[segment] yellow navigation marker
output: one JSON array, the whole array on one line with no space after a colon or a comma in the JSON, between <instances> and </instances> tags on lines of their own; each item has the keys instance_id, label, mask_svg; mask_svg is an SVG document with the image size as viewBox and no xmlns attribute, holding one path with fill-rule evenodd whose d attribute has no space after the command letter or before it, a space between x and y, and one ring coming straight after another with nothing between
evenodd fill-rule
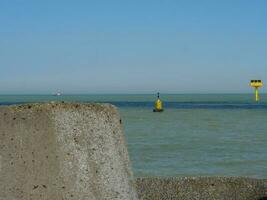
<instances>
[{"instance_id":1,"label":"yellow navigation marker","mask_svg":"<svg viewBox=\"0 0 267 200\"><path fill-rule=\"evenodd\" d=\"M251 87L255 88L255 100L258 102L260 100L258 88L262 87L263 86L263 82L260 80L251 80L250 85Z\"/></svg>"},{"instance_id":2,"label":"yellow navigation marker","mask_svg":"<svg viewBox=\"0 0 267 200\"><path fill-rule=\"evenodd\" d=\"M159 93L157 93L157 99L155 103L155 109L154 107L153 112L162 112L163 110L163 104L159 97Z\"/></svg>"}]
</instances>

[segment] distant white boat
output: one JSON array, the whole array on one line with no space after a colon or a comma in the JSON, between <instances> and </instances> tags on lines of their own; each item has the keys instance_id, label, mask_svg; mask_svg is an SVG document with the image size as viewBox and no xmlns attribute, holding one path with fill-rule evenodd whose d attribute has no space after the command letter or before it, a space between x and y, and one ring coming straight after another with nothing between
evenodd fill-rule
<instances>
[{"instance_id":1,"label":"distant white boat","mask_svg":"<svg viewBox=\"0 0 267 200\"><path fill-rule=\"evenodd\" d=\"M57 92L54 94L52 95L55 96L61 96L61 92L57 91L59 92Z\"/></svg>"}]
</instances>

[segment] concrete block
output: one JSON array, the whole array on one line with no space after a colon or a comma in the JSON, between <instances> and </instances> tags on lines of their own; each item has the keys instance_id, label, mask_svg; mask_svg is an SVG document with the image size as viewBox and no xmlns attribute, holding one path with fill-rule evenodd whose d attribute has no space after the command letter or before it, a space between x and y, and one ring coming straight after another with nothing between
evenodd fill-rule
<instances>
[{"instance_id":1,"label":"concrete block","mask_svg":"<svg viewBox=\"0 0 267 200\"><path fill-rule=\"evenodd\" d=\"M107 199L136 200L137 196L135 190L133 177L130 166L129 160L120 118L118 112L114 106L106 104L78 104L56 103L48 103L44 104L35 104L11 106L0 106L0 200L102 200Z\"/></svg>"}]
</instances>

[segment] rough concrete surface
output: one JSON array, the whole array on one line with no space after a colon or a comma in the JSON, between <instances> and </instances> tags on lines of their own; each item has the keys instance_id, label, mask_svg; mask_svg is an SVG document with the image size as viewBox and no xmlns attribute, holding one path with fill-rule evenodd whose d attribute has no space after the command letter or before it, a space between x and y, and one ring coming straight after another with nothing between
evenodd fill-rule
<instances>
[{"instance_id":1,"label":"rough concrete surface","mask_svg":"<svg viewBox=\"0 0 267 200\"><path fill-rule=\"evenodd\" d=\"M55 103L48 103L44 104L34 104L15 106L0 106L0 200L101 200L108 199L135 200L137 197L134 187L134 181L130 167L129 160L120 118L118 113L114 106L106 104L77 104Z\"/></svg>"},{"instance_id":2,"label":"rough concrete surface","mask_svg":"<svg viewBox=\"0 0 267 200\"><path fill-rule=\"evenodd\" d=\"M203 177L193 178L195 177L187 178L171 178L136 178L137 191L139 194L139 198L145 200L267 200L267 180L254 179L233 177Z\"/></svg>"}]
</instances>

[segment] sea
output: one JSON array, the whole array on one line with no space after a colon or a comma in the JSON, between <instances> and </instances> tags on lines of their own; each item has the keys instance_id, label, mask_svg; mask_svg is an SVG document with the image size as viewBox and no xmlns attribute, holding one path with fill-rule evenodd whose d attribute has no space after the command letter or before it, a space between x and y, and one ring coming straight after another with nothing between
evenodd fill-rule
<instances>
[{"instance_id":1,"label":"sea","mask_svg":"<svg viewBox=\"0 0 267 200\"><path fill-rule=\"evenodd\" d=\"M103 103L111 103L118 107L123 123L130 158L135 177L154 176L175 176L179 177L186 176L242 176L256 178L267 178L267 94L263 94L259 103L255 103L253 94L162 94L161 97L164 107L164 112L158 113L152 112L156 95L152 94L143 94L133 95L63 95L59 96L45 95L0 95L0 105L22 104L22 103L55 101L76 102L88 103L92 102Z\"/></svg>"}]
</instances>

